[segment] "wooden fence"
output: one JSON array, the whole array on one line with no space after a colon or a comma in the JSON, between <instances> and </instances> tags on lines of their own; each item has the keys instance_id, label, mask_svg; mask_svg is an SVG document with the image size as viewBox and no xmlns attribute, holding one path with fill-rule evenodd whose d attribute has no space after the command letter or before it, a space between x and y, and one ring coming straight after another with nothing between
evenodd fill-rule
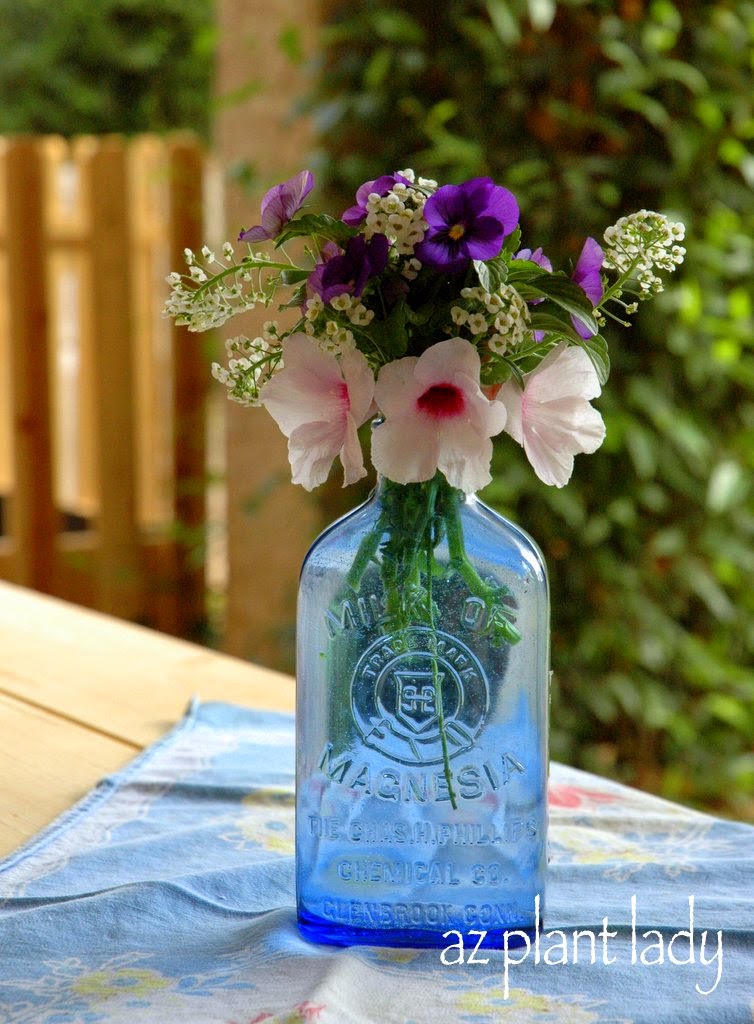
<instances>
[{"instance_id":1,"label":"wooden fence","mask_svg":"<svg viewBox=\"0 0 754 1024\"><path fill-rule=\"evenodd\" d=\"M0 490L4 523L0 540L0 577L179 635L194 635L205 618L202 546L205 521L205 403L208 368L201 342L160 318L168 271L183 266L182 249L201 246L207 161L194 138L141 136L127 142L120 137L80 138L69 143L57 137L0 139Z\"/></svg>"}]
</instances>

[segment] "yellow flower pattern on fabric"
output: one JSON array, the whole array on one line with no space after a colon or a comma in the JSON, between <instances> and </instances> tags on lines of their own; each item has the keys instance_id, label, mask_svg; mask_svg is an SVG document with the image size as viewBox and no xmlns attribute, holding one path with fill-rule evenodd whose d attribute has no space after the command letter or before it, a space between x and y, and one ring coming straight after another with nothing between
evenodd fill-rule
<instances>
[{"instance_id":1,"label":"yellow flower pattern on fabric","mask_svg":"<svg viewBox=\"0 0 754 1024\"><path fill-rule=\"evenodd\" d=\"M543 1024L556 1021L560 1024L633 1024L629 1018L604 1018L604 1003L579 995L557 997L533 992L523 989L511 989L506 996L503 987L480 991L468 992L461 996L456 1005L459 1011L477 1017L487 1013L496 1024Z\"/></svg>"},{"instance_id":2,"label":"yellow flower pattern on fabric","mask_svg":"<svg viewBox=\"0 0 754 1024\"><path fill-rule=\"evenodd\" d=\"M233 819L233 827L219 835L220 839L233 845L234 849L261 848L272 853L287 855L293 854L295 847L295 841L292 794L284 790L258 789L241 800L242 812Z\"/></svg>"},{"instance_id":3,"label":"yellow flower pattern on fabric","mask_svg":"<svg viewBox=\"0 0 754 1024\"><path fill-rule=\"evenodd\" d=\"M605 865L604 877L620 882L628 881L644 868L651 865L658 867L664 875L673 878L699 871L697 861L714 852L724 852L730 847L726 840L710 839L713 821L701 817L696 822L647 819L633 823L619 831L602 828L593 819L584 824L559 823L551 847L551 864Z\"/></svg>"},{"instance_id":4,"label":"yellow flower pattern on fabric","mask_svg":"<svg viewBox=\"0 0 754 1024\"><path fill-rule=\"evenodd\" d=\"M442 963L439 950L314 946L296 932L294 904L292 770L293 728L261 713L212 704L193 711L185 727L120 782L90 802L41 846L42 858L31 852L0 867L5 880L0 967L0 1024L344 1024L348 1021L412 1024L651 1024L659 1014L685 1011L693 1021L754 1021L746 946L752 934L746 896L751 889L749 868L754 830L742 824L720 821L556 764L552 772L552 880L542 933L543 950L556 954L534 965L534 948L519 968L512 959L507 993L502 950L479 950L478 968L468 961L454 966ZM694 988L712 989L718 964L663 967L631 962L630 897L637 894L638 952L652 950L650 929L663 922L673 929L690 926L689 896L696 897L695 936L710 928L707 956L722 928L720 983L707 999ZM589 963L588 947L579 944L579 964L546 937L548 929L596 922L609 914L611 965ZM103 949L106 922L117 912L117 949ZM250 759L260 764L256 775L249 774ZM51 912L56 893L66 894ZM243 783L227 785L236 772Z\"/></svg>"},{"instance_id":5,"label":"yellow flower pattern on fabric","mask_svg":"<svg viewBox=\"0 0 754 1024\"><path fill-rule=\"evenodd\" d=\"M123 968L116 970L102 970L83 975L71 985L73 993L79 996L102 1001L125 995L132 997L143 997L171 986L171 981L153 970L141 968Z\"/></svg>"}]
</instances>

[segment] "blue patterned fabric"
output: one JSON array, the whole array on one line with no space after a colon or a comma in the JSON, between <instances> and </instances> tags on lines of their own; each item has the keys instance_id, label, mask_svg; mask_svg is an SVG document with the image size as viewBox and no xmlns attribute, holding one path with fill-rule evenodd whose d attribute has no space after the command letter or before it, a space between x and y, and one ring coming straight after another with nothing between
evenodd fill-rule
<instances>
[{"instance_id":1,"label":"blue patterned fabric","mask_svg":"<svg viewBox=\"0 0 754 1024\"><path fill-rule=\"evenodd\" d=\"M194 705L179 726L122 772L103 781L91 795L30 844L0 864L0 1021L4 1024L367 1024L690 1024L753 1024L754 1008L754 828L706 816L556 764L551 777L551 861L547 915L536 947L473 954L474 936L456 938L445 952L314 946L300 937L295 924L293 853L293 718L220 704Z\"/></svg>"}]
</instances>

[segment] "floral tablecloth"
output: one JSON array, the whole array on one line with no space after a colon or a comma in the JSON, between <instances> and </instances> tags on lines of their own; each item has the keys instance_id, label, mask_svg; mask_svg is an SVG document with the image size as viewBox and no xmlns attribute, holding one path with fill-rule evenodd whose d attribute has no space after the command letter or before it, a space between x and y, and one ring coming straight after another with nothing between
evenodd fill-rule
<instances>
[{"instance_id":1,"label":"floral tablecloth","mask_svg":"<svg viewBox=\"0 0 754 1024\"><path fill-rule=\"evenodd\" d=\"M754 828L705 816L560 765L553 765L551 777L551 865L546 922L531 949L474 952L472 938L451 939L445 952L313 946L298 935L294 915L293 722L290 716L256 712L225 704L193 704L182 723L124 771L106 779L87 798L21 851L0 863L0 1022L18 1024L174 1024L301 1024L488 1024L597 1024L751 1024L754 1019Z\"/></svg>"}]
</instances>

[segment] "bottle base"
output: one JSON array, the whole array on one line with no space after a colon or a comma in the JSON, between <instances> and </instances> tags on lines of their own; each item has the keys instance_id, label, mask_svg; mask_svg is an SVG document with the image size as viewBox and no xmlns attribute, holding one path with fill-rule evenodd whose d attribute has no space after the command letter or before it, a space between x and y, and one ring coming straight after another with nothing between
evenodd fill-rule
<instances>
[{"instance_id":1,"label":"bottle base","mask_svg":"<svg viewBox=\"0 0 754 1024\"><path fill-rule=\"evenodd\" d=\"M458 935L462 936L467 950L478 949L513 949L535 940L538 926L530 926L484 929L480 927L473 927L463 930L448 925L439 930L416 928L369 928L347 925L300 912L298 916L298 929L305 938L317 943L345 947L356 945L366 945L397 948L444 949L459 942Z\"/></svg>"}]
</instances>

